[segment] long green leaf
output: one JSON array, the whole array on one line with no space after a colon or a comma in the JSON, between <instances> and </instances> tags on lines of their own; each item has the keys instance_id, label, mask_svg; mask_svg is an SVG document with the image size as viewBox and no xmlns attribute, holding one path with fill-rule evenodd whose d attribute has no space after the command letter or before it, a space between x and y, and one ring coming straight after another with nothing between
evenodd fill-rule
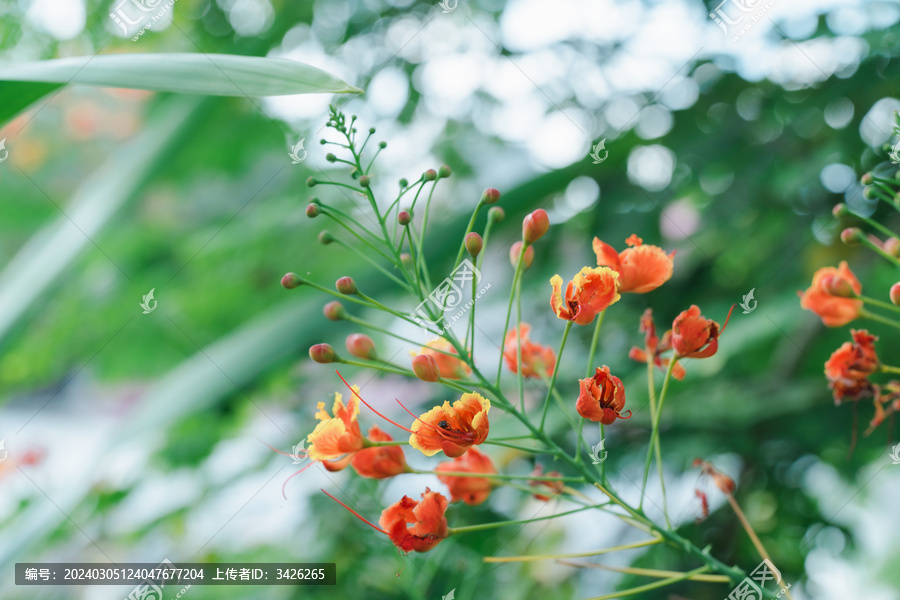
<instances>
[{"instance_id":1,"label":"long green leaf","mask_svg":"<svg viewBox=\"0 0 900 600\"><path fill-rule=\"evenodd\" d=\"M322 70L302 63L284 59L211 54L169 53L146 53L142 54L117 54L68 58L13 64L0 64L0 81L13 82L37 82L61 84L73 83L189 94L233 96L267 96L318 93L363 93L361 90Z\"/></svg>"}]
</instances>

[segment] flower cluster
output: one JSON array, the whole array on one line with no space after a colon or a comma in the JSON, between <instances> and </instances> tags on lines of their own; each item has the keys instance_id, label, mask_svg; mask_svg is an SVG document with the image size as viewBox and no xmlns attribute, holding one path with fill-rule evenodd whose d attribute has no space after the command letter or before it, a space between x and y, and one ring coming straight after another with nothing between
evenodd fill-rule
<instances>
[{"instance_id":1,"label":"flower cluster","mask_svg":"<svg viewBox=\"0 0 900 600\"><path fill-rule=\"evenodd\" d=\"M867 434L880 425L888 415L900 409L900 380L891 380L879 382L872 379L880 374L900 374L900 368L885 363L878 355L875 344L878 338L866 329L850 329L851 340L842 344L825 363L824 372L836 405L872 398L874 411ZM810 287L799 293L801 307L815 313L826 327L842 327L861 319L866 319L891 328L900 328L900 280L887 290L879 290L883 299L863 295L863 285L845 260L836 267L822 267L814 273ZM867 233L857 226L844 228L840 237L846 245L865 247L896 267L900 267L900 236L872 218L855 214L847 205L841 203L834 207L833 214L838 219L860 221L883 236ZM882 176L873 172L864 174L861 180L866 198L879 200L893 209L900 211L900 178L896 172ZM900 116L894 132L900 136Z\"/></svg>"},{"instance_id":2,"label":"flower cluster","mask_svg":"<svg viewBox=\"0 0 900 600\"><path fill-rule=\"evenodd\" d=\"M418 307L389 307L366 294L367 281L344 276L325 286L291 272L281 279L285 289L310 288L337 298L324 305L324 315L329 321L347 323L414 346L408 353L383 351L369 335L356 330L345 339L346 356L327 343L314 344L308 352L313 362L371 369L380 373L420 380L453 395L438 402L415 401L425 405L417 414L395 399L409 416L394 421L362 397L361 389L344 382L351 394L346 401L336 392L330 413L321 402L314 417L319 421L308 437L307 457L330 472L349 468L362 478L387 479L410 473L433 475L447 494L426 487L417 499L406 495L384 509L376 523L367 519L333 496L329 496L384 535L402 552L427 552L452 535L536 520L507 520L451 528L446 513L452 501L472 506L486 502L498 485L524 490L536 500L570 502L580 506L575 511L627 505L610 488L605 469L604 428L630 418L624 384L609 365L595 361L604 314L626 294L643 295L657 289L673 277L675 253L645 243L635 234L628 236L621 252L596 237L591 245L597 264L584 266L565 284L559 273L550 278L549 316L555 315L562 330L557 351L545 343L522 318L522 299L529 299L529 310L547 305L522 291L525 274L540 258L535 245L551 231L550 219L543 209L533 210L522 218L521 238L509 248L512 277L505 321L497 339L496 378L485 375L491 361L480 353L476 361L474 338L498 323L476 327L477 294L472 276L472 301L450 321L443 315L468 292L452 278L439 277L425 258L430 209L436 185L452 175L448 166L427 170L416 181L400 180L396 198L387 204L375 201L376 178L369 173L374 157L364 168L361 154L375 130L359 145L354 119L334 110L329 124L343 139L336 144L351 154L348 160L328 153L326 160L351 165L352 184L310 178L309 186L339 185L369 202L372 218L357 221L339 208L314 197L307 208L309 218L327 217L355 238L354 245L327 231L318 236L321 243L340 245L374 267ZM661 482L663 473L659 449L660 416L670 380L686 378L685 362L715 355L725 327L705 316L694 304L675 317L669 330L658 337L651 309L645 311L638 326L644 342L629 353L630 359L647 364L651 430L642 486L643 499L654 450ZM505 219L498 190L488 187L477 202L465 233L453 243L459 246L450 273L462 268L478 280L493 228ZM647 518L640 505L612 515L640 529L669 537L716 570L720 564L678 534L667 521L665 527ZM584 378L576 377L563 357L573 325L595 325ZM530 472L501 472L488 451L496 446L533 460ZM361 404L409 437L396 439L373 423L365 436L359 422ZM574 426L571 437L557 435L547 417L553 401ZM512 417L509 437L491 437L491 408ZM544 397L537 414L528 408L526 381ZM583 426L588 422L599 423L600 443L589 444ZM403 329L422 328L431 339L423 345L412 341ZM503 384L503 365L515 378L517 395ZM666 373L658 397L653 376L657 367ZM378 312L393 320L389 326L368 320ZM440 454L442 459L425 470L410 465L431 460ZM542 458L559 463L559 469L545 473ZM863 357L844 370L850 374L862 369ZM366 310L359 315L349 310L356 305ZM421 394L422 387L410 388L408 394ZM408 457L404 445L418 453ZM599 490L605 498L591 498Z\"/></svg>"}]
</instances>

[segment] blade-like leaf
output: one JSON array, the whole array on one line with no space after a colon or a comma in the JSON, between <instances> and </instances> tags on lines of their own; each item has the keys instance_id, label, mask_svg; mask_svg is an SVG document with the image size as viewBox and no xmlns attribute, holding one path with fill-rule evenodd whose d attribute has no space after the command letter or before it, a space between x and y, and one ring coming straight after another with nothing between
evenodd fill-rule
<instances>
[{"instance_id":1,"label":"blade-like leaf","mask_svg":"<svg viewBox=\"0 0 900 600\"><path fill-rule=\"evenodd\" d=\"M322 70L302 63L284 59L211 54L167 53L147 53L143 54L118 54L69 58L13 64L0 62L0 82L37 82L61 84L75 83L111 87L191 94L231 96L269 96L314 93L363 93L361 90ZM0 97L6 94L4 83L0 83Z\"/></svg>"}]
</instances>

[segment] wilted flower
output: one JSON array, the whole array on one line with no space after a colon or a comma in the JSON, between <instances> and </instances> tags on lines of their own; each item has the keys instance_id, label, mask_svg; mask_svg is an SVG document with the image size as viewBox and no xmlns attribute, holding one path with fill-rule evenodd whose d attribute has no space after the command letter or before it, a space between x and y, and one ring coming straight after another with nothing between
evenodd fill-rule
<instances>
[{"instance_id":1,"label":"wilted flower","mask_svg":"<svg viewBox=\"0 0 900 600\"><path fill-rule=\"evenodd\" d=\"M534 498L541 501L548 502L554 497L562 493L565 487L565 483L560 480L551 480L535 479L528 481L528 485L533 488L544 488L548 489L552 496L539 493L534 493ZM543 477L543 466L539 464L534 467L531 475L535 477ZM561 473L557 471L551 471L546 474L547 477L562 477Z\"/></svg>"},{"instance_id":2,"label":"wilted flower","mask_svg":"<svg viewBox=\"0 0 900 600\"><path fill-rule=\"evenodd\" d=\"M874 345L878 337L869 334L867 330L851 330L852 342L845 342L834 352L825 364L825 373L833 393L835 403L839 404L845 400L857 400L872 393L873 387L867 378L878 369L879 361Z\"/></svg>"},{"instance_id":3,"label":"wilted flower","mask_svg":"<svg viewBox=\"0 0 900 600\"><path fill-rule=\"evenodd\" d=\"M672 348L672 330L666 331L661 341L657 336L652 314L652 309L648 308L641 317L639 331L645 334L645 348L632 347L629 353L629 358L639 362L645 363L652 359L654 365L665 371L673 358L662 358L661 354ZM686 374L684 367L676 362L672 371L672 376L678 380L682 380ZM653 358L648 358L648 353Z\"/></svg>"},{"instance_id":4,"label":"wilted flower","mask_svg":"<svg viewBox=\"0 0 900 600\"><path fill-rule=\"evenodd\" d=\"M614 423L619 418L630 418L631 410L624 417L621 413L625 403L625 393L624 386L619 378L610 374L609 368L605 365L596 369L595 374L591 377L579 380L580 388L580 393L576 402L576 410L584 418L607 425Z\"/></svg>"}]
</instances>

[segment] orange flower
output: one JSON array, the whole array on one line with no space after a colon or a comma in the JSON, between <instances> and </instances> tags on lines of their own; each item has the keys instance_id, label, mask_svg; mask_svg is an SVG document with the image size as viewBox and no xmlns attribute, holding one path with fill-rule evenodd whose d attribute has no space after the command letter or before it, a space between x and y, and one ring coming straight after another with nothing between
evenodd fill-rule
<instances>
[{"instance_id":1,"label":"orange flower","mask_svg":"<svg viewBox=\"0 0 900 600\"><path fill-rule=\"evenodd\" d=\"M867 330L851 330L852 342L846 342L836 350L825 364L825 373L833 393L835 403L840 404L845 399L856 400L872 394L873 387L867 378L878 369L879 361L874 345L877 337L869 334Z\"/></svg>"},{"instance_id":2,"label":"orange flower","mask_svg":"<svg viewBox=\"0 0 900 600\"><path fill-rule=\"evenodd\" d=\"M492 484L490 478L447 475L438 475L439 480L449 487L452 501L461 501L470 505L479 505L487 499L492 489ZM450 461L441 462L435 469L436 472L456 472L475 473L487 475L495 475L497 471L489 457L472 446L465 454Z\"/></svg>"},{"instance_id":3,"label":"orange flower","mask_svg":"<svg viewBox=\"0 0 900 600\"><path fill-rule=\"evenodd\" d=\"M517 350L519 338L521 341L521 351L523 367L522 372L524 377L539 378L544 373L548 378L552 375L556 360L554 351L550 348L531 342L529 338L531 326L523 322L517 330L508 331L504 346L504 358L508 367L512 372L517 373Z\"/></svg>"},{"instance_id":4,"label":"orange flower","mask_svg":"<svg viewBox=\"0 0 900 600\"><path fill-rule=\"evenodd\" d=\"M580 393L576 402L576 410L584 418L607 425L615 422L617 418L630 418L631 411L625 416L620 415L625 403L625 392L623 384L619 378L611 375L608 367L604 365L602 368L597 368L593 377L580 380Z\"/></svg>"},{"instance_id":5,"label":"orange flower","mask_svg":"<svg viewBox=\"0 0 900 600\"><path fill-rule=\"evenodd\" d=\"M595 237L592 244L593 249L597 257L597 264L601 266L607 266L619 273L619 292L646 293L659 287L671 278L673 270L674 251L667 255L663 249L657 246L649 245L643 245L642 239L633 233L625 242L630 247L617 254L614 248Z\"/></svg>"},{"instance_id":6,"label":"orange flower","mask_svg":"<svg viewBox=\"0 0 900 600\"><path fill-rule=\"evenodd\" d=\"M431 356L434 360L438 367L441 377L448 379L460 379L467 375L471 374L471 370L467 364L459 358L455 356L451 356L445 353L458 355L456 350L446 339L440 338L427 344L421 350L420 355Z\"/></svg>"},{"instance_id":7,"label":"orange flower","mask_svg":"<svg viewBox=\"0 0 900 600\"><path fill-rule=\"evenodd\" d=\"M861 284L849 268L846 261L841 261L838 268L830 267L821 268L815 272L811 286L804 292L797 292L801 299L802 308L810 310L817 314L822 320L823 324L830 327L837 327L845 325L858 317L863 305L863 301L852 297L861 294L862 289Z\"/></svg>"},{"instance_id":8,"label":"orange flower","mask_svg":"<svg viewBox=\"0 0 900 600\"><path fill-rule=\"evenodd\" d=\"M692 305L689 309L684 311L677 316L673 322L672 334L672 344L678 358L706 358L715 354L718 347L718 338L721 333L718 323L702 316L699 307ZM725 325L731 314L730 310Z\"/></svg>"},{"instance_id":9,"label":"orange flower","mask_svg":"<svg viewBox=\"0 0 900 600\"><path fill-rule=\"evenodd\" d=\"M330 471L338 471L346 467L351 461L353 454L364 447L364 440L357 421L359 411L358 386L352 386L353 393L346 406L343 404L341 394L336 392L332 411L333 417L326 412L324 402L319 402L315 418L321 421L307 438L310 445L307 449L307 456L313 460L322 462L323 466Z\"/></svg>"},{"instance_id":10,"label":"orange flower","mask_svg":"<svg viewBox=\"0 0 900 600\"><path fill-rule=\"evenodd\" d=\"M559 318L572 321L580 325L587 325L594 321L595 316L620 299L618 291L618 273L608 267L599 267L595 268L585 267L568 283L564 299L562 293L562 279L558 274L553 276L550 281L552 287L551 302L551 307Z\"/></svg>"},{"instance_id":11,"label":"orange flower","mask_svg":"<svg viewBox=\"0 0 900 600\"><path fill-rule=\"evenodd\" d=\"M672 348L672 329L666 332L661 340L657 337L651 309L647 308L640 320L639 332L645 333L645 348L633 347L629 352L629 358L642 363L648 362L648 353L652 358L654 365L661 369L666 370L672 358L662 358L661 354ZM682 380L686 374L684 367L676 363L673 368L672 375L676 380Z\"/></svg>"},{"instance_id":12,"label":"orange flower","mask_svg":"<svg viewBox=\"0 0 900 600\"><path fill-rule=\"evenodd\" d=\"M441 494L426 488L419 501L413 500L407 496L384 510L381 515L379 522L381 528L398 548L405 552L415 551L420 552L427 552L447 537L448 527L445 514L448 504L447 499Z\"/></svg>"},{"instance_id":13,"label":"orange flower","mask_svg":"<svg viewBox=\"0 0 900 600\"><path fill-rule=\"evenodd\" d=\"M549 496L538 493L534 494L535 499L546 502L550 501L554 497L563 492L566 484L562 481L550 481L538 479L528 481L529 486L534 488L543 487L549 489L553 495ZM543 476L543 468L541 464L536 465L531 474L532 476L539 477ZM550 477L562 477L561 473L557 471L551 471L545 476Z\"/></svg>"},{"instance_id":14,"label":"orange flower","mask_svg":"<svg viewBox=\"0 0 900 600\"><path fill-rule=\"evenodd\" d=\"M454 458L462 455L473 445L479 445L487 438L489 430L488 414L490 409L490 401L475 392L463 394L453 405L446 401L440 406L436 406L416 419L412 426L409 444L427 456L432 456L442 450L447 457Z\"/></svg>"},{"instance_id":15,"label":"orange flower","mask_svg":"<svg viewBox=\"0 0 900 600\"><path fill-rule=\"evenodd\" d=\"M378 479L383 479L395 476L408 470L402 448L398 446L376 446L358 451L351 460L351 466L360 476ZM392 437L374 424L368 432L368 440L373 441L392 441Z\"/></svg>"}]
</instances>

